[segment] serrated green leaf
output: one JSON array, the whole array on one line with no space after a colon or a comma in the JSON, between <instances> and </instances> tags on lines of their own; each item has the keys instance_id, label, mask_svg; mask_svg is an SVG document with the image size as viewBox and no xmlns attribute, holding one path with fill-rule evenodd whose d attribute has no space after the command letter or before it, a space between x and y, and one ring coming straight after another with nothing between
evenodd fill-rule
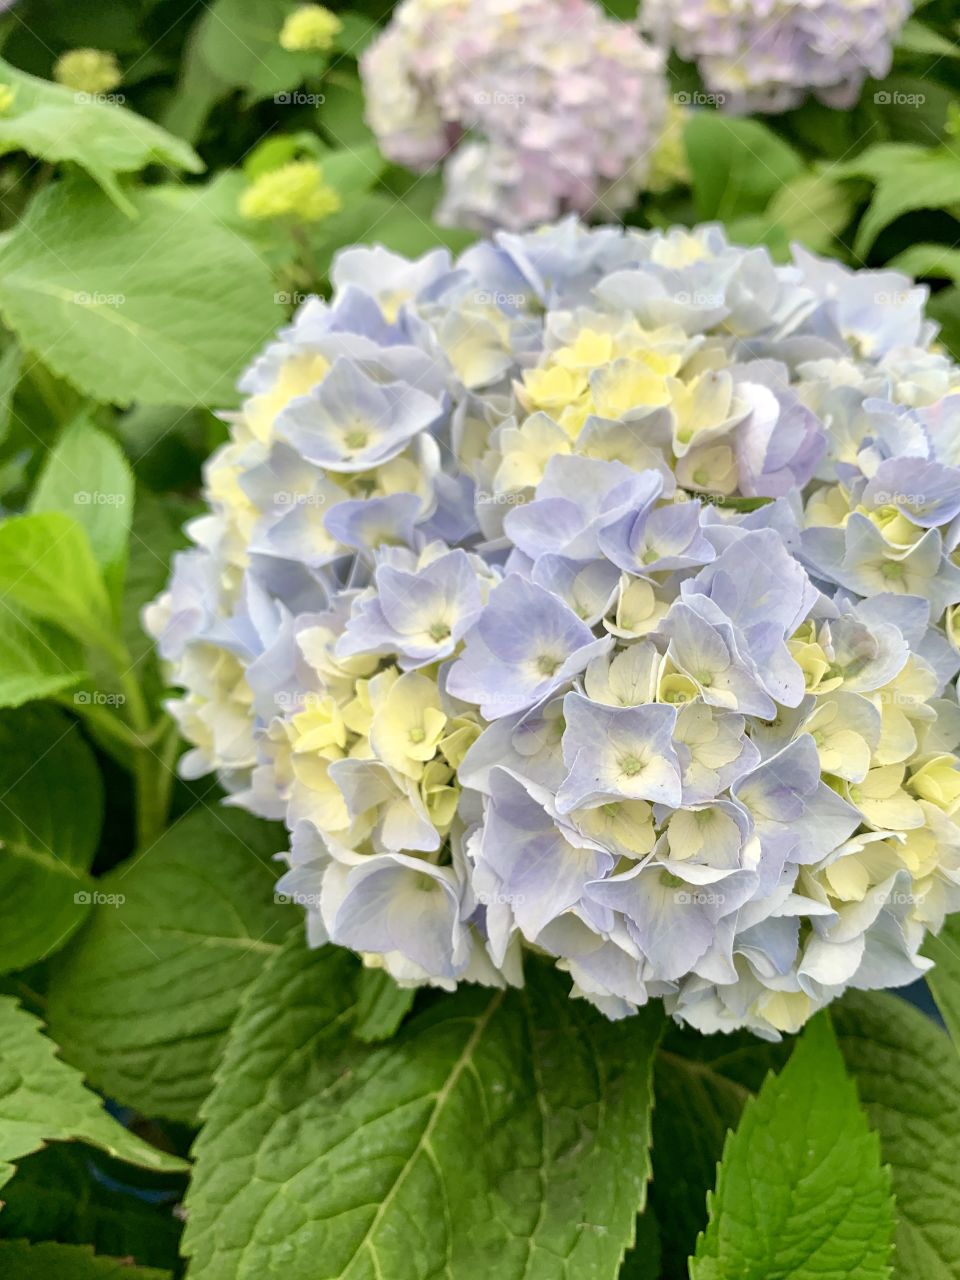
<instances>
[{"instance_id":1,"label":"serrated green leaf","mask_svg":"<svg viewBox=\"0 0 960 1280\"><path fill-rule=\"evenodd\" d=\"M884 1160L891 1165L897 1205L894 1270L897 1280L956 1280L960 1275L960 1169L955 1155L960 1137L960 1063L945 1033L928 1018L899 998L883 993L850 993L834 1009L833 1020L848 1069L854 1076L871 1125L880 1135Z\"/></svg>"},{"instance_id":2,"label":"serrated green leaf","mask_svg":"<svg viewBox=\"0 0 960 1280\"><path fill-rule=\"evenodd\" d=\"M871 1124L880 1136L883 1161L891 1166L897 1205L894 1263L894 1280L960 1280L960 1173L955 1156L960 1126L960 1064L944 1032L898 996L850 992L830 1009L839 1044ZM658 1209L664 1238L666 1274L679 1274L683 1243L693 1244L689 1223L703 1220L704 1193L712 1178L712 1163L720 1157L725 1127L732 1127L747 1099L759 1089L768 1070L782 1065L788 1044L768 1045L748 1035L706 1037L691 1031L670 1034L658 1060L655 1095L653 1206Z\"/></svg>"},{"instance_id":3,"label":"serrated green leaf","mask_svg":"<svg viewBox=\"0 0 960 1280\"><path fill-rule=\"evenodd\" d=\"M110 602L104 582L84 530L74 518L58 512L50 512L8 518L0 523L0 601L22 610L30 616L56 625L81 642L109 649L114 642Z\"/></svg>"},{"instance_id":4,"label":"serrated green leaf","mask_svg":"<svg viewBox=\"0 0 960 1280\"><path fill-rule=\"evenodd\" d=\"M954 915L947 918L940 932L936 937L928 936L923 949L925 955L935 962L935 967L927 973L926 980L955 1045L960 1052L960 916Z\"/></svg>"},{"instance_id":5,"label":"serrated green leaf","mask_svg":"<svg viewBox=\"0 0 960 1280\"><path fill-rule=\"evenodd\" d=\"M175 1188L158 1195L156 1173L137 1175L129 1165L119 1167L94 1149L79 1142L54 1144L19 1160L15 1176L3 1187L0 1217L0 1238L88 1245L98 1254L129 1258L143 1265L170 1269L177 1266L180 1225L172 1213L180 1193ZM163 1181L182 1183L182 1175L167 1175ZM149 1200L138 1194L142 1187L150 1192Z\"/></svg>"},{"instance_id":6,"label":"serrated green leaf","mask_svg":"<svg viewBox=\"0 0 960 1280\"><path fill-rule=\"evenodd\" d=\"M63 945L83 922L87 912L90 886L87 875L99 840L103 805L101 781L95 761L76 724L50 706L39 705L0 713L0 974L27 967Z\"/></svg>"},{"instance_id":7,"label":"serrated green leaf","mask_svg":"<svg viewBox=\"0 0 960 1280\"><path fill-rule=\"evenodd\" d=\"M77 388L98 399L124 405L133 401L182 405L205 403L219 406L236 401L235 378L276 326L272 279L265 265L246 241L204 214L203 208L175 207L164 197L144 190L130 195L138 216L131 222L85 181L78 179L40 192L14 231L0 243L0 311L21 342Z\"/></svg>"},{"instance_id":8,"label":"serrated green leaf","mask_svg":"<svg viewBox=\"0 0 960 1280\"><path fill-rule=\"evenodd\" d=\"M271 859L284 838L276 828L235 809L202 808L175 825L147 851L98 880L96 889L118 901L97 907L87 929L53 967L48 994L48 1017L51 1030L67 1060L79 1067L98 1088L143 1113L192 1122L209 1088L225 1035L245 991L298 918L298 911L273 901L276 868Z\"/></svg>"},{"instance_id":9,"label":"serrated green leaf","mask_svg":"<svg viewBox=\"0 0 960 1280\"><path fill-rule=\"evenodd\" d=\"M883 143L869 148L860 155L832 170L833 178L862 177L871 179L876 185L872 200L858 227L854 248L858 254L865 255L873 245L881 231L905 213L922 209L939 209L960 205L960 159L948 148L923 148L911 143Z\"/></svg>"},{"instance_id":10,"label":"serrated green leaf","mask_svg":"<svg viewBox=\"0 0 960 1280\"><path fill-rule=\"evenodd\" d=\"M50 697L77 684L86 677L81 649L69 636L34 619L25 619L7 600L0 602L0 707L15 708L29 701Z\"/></svg>"},{"instance_id":11,"label":"serrated green leaf","mask_svg":"<svg viewBox=\"0 0 960 1280\"><path fill-rule=\"evenodd\" d=\"M754 119L738 119L710 111L699 111L692 115L685 126L684 135L697 211L701 218L727 220L763 212L771 199L783 186L803 173L803 164L797 153L767 126Z\"/></svg>"},{"instance_id":12,"label":"serrated green leaf","mask_svg":"<svg viewBox=\"0 0 960 1280\"><path fill-rule=\"evenodd\" d=\"M189 1196L185 1250L192 1258L189 1280L251 1280L281 1271L286 1280L423 1280L444 1274L462 1280L575 1280L610 1280L629 1245L649 1174L650 1068L663 1017L655 1008L615 1024L569 996L562 976L532 962L524 991L494 992L469 987L439 999L386 1046L368 1050L348 1034L355 1003L356 959L338 948L306 953L294 939L274 958L251 990L231 1033L195 1152L197 1172Z\"/></svg>"},{"instance_id":13,"label":"serrated green leaf","mask_svg":"<svg viewBox=\"0 0 960 1280\"><path fill-rule=\"evenodd\" d=\"M757 1096L746 1103L736 1131L727 1137L715 1191L709 1198L709 1220L690 1265L691 1280L828 1280L841 1275L852 1280L885 1280L888 1275L894 1220L889 1170L881 1164L880 1143L861 1112L854 1083L848 1076L827 1013L809 1022L780 1075L769 1076Z\"/></svg>"},{"instance_id":14,"label":"serrated green leaf","mask_svg":"<svg viewBox=\"0 0 960 1280\"><path fill-rule=\"evenodd\" d=\"M14 90L12 104L0 119L0 155L19 150L51 163L74 162L86 170L116 205L130 214L134 207L117 180L117 175L135 172L155 163L194 173L202 172L203 164L190 146L150 121L118 105L111 104L30 75L0 59L0 81Z\"/></svg>"},{"instance_id":15,"label":"serrated green leaf","mask_svg":"<svg viewBox=\"0 0 960 1280\"><path fill-rule=\"evenodd\" d=\"M186 1168L184 1161L151 1147L116 1121L103 1109L100 1099L85 1087L78 1072L56 1057L56 1045L42 1033L40 1021L22 1009L11 997L0 996L0 1185L7 1181L15 1168L11 1162L39 1150L50 1142L78 1140L89 1143L124 1161L159 1171L176 1171Z\"/></svg>"},{"instance_id":16,"label":"serrated green leaf","mask_svg":"<svg viewBox=\"0 0 960 1280\"><path fill-rule=\"evenodd\" d=\"M32 1245L24 1241L0 1240L0 1271L6 1280L172 1280L171 1272L129 1265L129 1260L95 1256L92 1251L84 1246L45 1243Z\"/></svg>"},{"instance_id":17,"label":"serrated green leaf","mask_svg":"<svg viewBox=\"0 0 960 1280\"><path fill-rule=\"evenodd\" d=\"M358 978L357 989L357 1005L354 1026L354 1035L364 1042L371 1043L391 1038L397 1031L413 1004L415 993L414 988L402 988L383 969L364 969Z\"/></svg>"},{"instance_id":18,"label":"serrated green leaf","mask_svg":"<svg viewBox=\"0 0 960 1280\"><path fill-rule=\"evenodd\" d=\"M29 510L34 513L61 511L71 515L86 531L91 549L103 572L108 588L115 599L119 597L125 571L134 497L133 474L118 443L82 417L68 426L49 454L30 499Z\"/></svg>"}]
</instances>

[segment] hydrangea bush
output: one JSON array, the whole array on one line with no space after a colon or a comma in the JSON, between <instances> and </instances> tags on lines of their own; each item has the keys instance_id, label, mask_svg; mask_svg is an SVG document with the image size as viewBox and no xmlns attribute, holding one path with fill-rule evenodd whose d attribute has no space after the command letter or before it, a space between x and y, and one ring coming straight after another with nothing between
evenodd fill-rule
<instances>
[{"instance_id":1,"label":"hydrangea bush","mask_svg":"<svg viewBox=\"0 0 960 1280\"><path fill-rule=\"evenodd\" d=\"M406 0L395 9L389 24L361 59L368 120L386 157L421 172L443 163L445 193L437 214L440 222L483 229L521 229L571 211L608 218L631 206L646 183L653 151L665 121L667 94L662 55L632 27L609 17L591 0Z\"/></svg>"},{"instance_id":2,"label":"hydrangea bush","mask_svg":"<svg viewBox=\"0 0 960 1280\"><path fill-rule=\"evenodd\" d=\"M189 777L216 770L233 804L287 824L289 871L279 887L307 907L310 942L351 948L407 984L522 984L524 949L554 958L580 995L616 1019L659 997L676 1018L707 1031L747 1027L767 1038L795 1029L846 988L899 987L925 971L921 943L960 902L960 726L954 610L960 599L960 371L936 346L922 290L894 272L854 271L797 250L790 266L728 243L719 227L652 232L584 228L571 219L526 235L501 234L452 259L441 249L412 262L375 248L344 251L335 264L332 302L310 299L244 377L245 402L205 472L208 507L147 621L185 694L170 707L192 748L182 763Z\"/></svg>"},{"instance_id":3,"label":"hydrangea bush","mask_svg":"<svg viewBox=\"0 0 960 1280\"><path fill-rule=\"evenodd\" d=\"M811 94L832 108L850 108L856 103L865 78L883 78L891 69L893 45L914 6L910 0L771 0L759 4L718 0L644 0L643 19L684 58L697 64L705 83L726 111L778 112L795 108Z\"/></svg>"}]
</instances>

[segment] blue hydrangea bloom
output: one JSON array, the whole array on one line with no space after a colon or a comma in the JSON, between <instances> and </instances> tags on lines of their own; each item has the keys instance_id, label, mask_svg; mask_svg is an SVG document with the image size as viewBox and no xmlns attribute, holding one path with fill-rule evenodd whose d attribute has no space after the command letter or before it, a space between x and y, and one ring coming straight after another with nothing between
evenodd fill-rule
<instances>
[{"instance_id":1,"label":"blue hydrangea bloom","mask_svg":"<svg viewBox=\"0 0 960 1280\"><path fill-rule=\"evenodd\" d=\"M571 220L525 235L502 234L452 259L440 249L413 263L380 249L350 249L335 262L332 300L311 299L243 378L244 404L204 473L209 512L189 526L193 546L177 558L168 589L145 615L180 694L170 706L191 746L180 765L188 777L215 770L233 803L288 826L282 889L305 906L310 943L346 945L405 984L522 984L525 952L532 947L570 975L572 994L619 1018L658 998L677 1019L707 1031L747 1027L768 1038L795 1028L846 989L904 985L928 968L921 944L960 903L960 370L939 350L918 289L894 273L852 272L799 251L789 266L728 243L718 226L665 232L585 228Z\"/></svg>"}]
</instances>

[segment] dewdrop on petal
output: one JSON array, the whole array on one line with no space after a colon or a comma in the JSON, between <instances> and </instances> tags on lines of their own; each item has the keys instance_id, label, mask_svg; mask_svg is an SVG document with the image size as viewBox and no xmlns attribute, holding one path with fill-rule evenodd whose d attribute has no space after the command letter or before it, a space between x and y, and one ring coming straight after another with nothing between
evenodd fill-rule
<instances>
[{"instance_id":1,"label":"dewdrop on petal","mask_svg":"<svg viewBox=\"0 0 960 1280\"><path fill-rule=\"evenodd\" d=\"M309 942L345 946L407 984L519 984L531 949L569 975L572 994L619 1018L658 998L677 1020L708 1032L746 1028L769 1039L794 1030L846 990L902 987L929 968L922 944L960 904L960 716L956 620L960 597L960 371L935 345L924 290L892 272L853 271L797 249L790 265L729 243L718 226L650 232L566 222L478 243L455 260L440 248L413 262L378 247L344 250L332 265L333 300L310 299L244 375L228 441L205 464L207 513L189 526L193 548L177 555L168 590L145 614L179 694L169 706L191 746L180 767L191 778L214 770L233 804L288 827L282 889L307 904Z\"/></svg>"},{"instance_id":2,"label":"dewdrop on petal","mask_svg":"<svg viewBox=\"0 0 960 1280\"><path fill-rule=\"evenodd\" d=\"M336 37L344 25L338 16L323 6L316 4L305 4L293 11L285 20L279 36L279 42L282 48L290 52L309 51L326 51L332 48Z\"/></svg>"},{"instance_id":3,"label":"dewdrop on petal","mask_svg":"<svg viewBox=\"0 0 960 1280\"><path fill-rule=\"evenodd\" d=\"M122 74L114 53L88 48L69 50L60 56L53 68L54 80L75 92L93 95L110 93L122 82Z\"/></svg>"},{"instance_id":4,"label":"dewdrop on petal","mask_svg":"<svg viewBox=\"0 0 960 1280\"><path fill-rule=\"evenodd\" d=\"M322 167L312 160L294 161L265 173L256 179L240 198L239 209L242 216L254 220L288 218L302 222L317 222L341 209L341 200L337 192L324 182Z\"/></svg>"}]
</instances>

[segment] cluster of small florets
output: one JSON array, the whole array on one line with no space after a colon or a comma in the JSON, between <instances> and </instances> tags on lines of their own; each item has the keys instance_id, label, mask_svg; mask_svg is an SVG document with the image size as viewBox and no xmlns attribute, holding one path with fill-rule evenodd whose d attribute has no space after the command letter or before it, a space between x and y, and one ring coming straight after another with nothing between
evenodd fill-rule
<instances>
[{"instance_id":1,"label":"cluster of small florets","mask_svg":"<svg viewBox=\"0 0 960 1280\"><path fill-rule=\"evenodd\" d=\"M660 136L667 98L662 56L631 26L608 18L593 0L403 0L387 28L361 59L368 118L386 157L421 172L443 163L445 193L437 215L440 222L483 229L528 227L567 212L609 216L632 205L647 179L651 152Z\"/></svg>"},{"instance_id":2,"label":"cluster of small florets","mask_svg":"<svg viewBox=\"0 0 960 1280\"><path fill-rule=\"evenodd\" d=\"M451 261L444 250L411 262L378 249L347 250L335 264L333 301L311 300L244 378L245 402L205 474L210 513L191 526L195 548L179 556L169 589L147 616L184 695L171 707L192 747L182 763L188 777L216 769L234 804L287 824L289 869L279 887L307 907L310 940L347 946L408 984L522 983L525 948L553 957L581 995L615 1018L658 996L676 1017L703 1029L793 1030L844 989L900 986L925 971L920 944L960 902L957 603L960 599L960 370L933 346L922 290L894 272L853 272L798 251L792 266L775 266L765 249L731 247L717 227L659 233L584 228L572 220L525 236L502 234Z\"/></svg>"},{"instance_id":3,"label":"cluster of small florets","mask_svg":"<svg viewBox=\"0 0 960 1280\"><path fill-rule=\"evenodd\" d=\"M912 0L773 0L745 4L738 0L646 0L643 8L644 20L659 38L671 44L682 57L697 64L707 89L718 97L724 110L779 112L799 106L810 93L833 108L850 108L856 101L866 77L882 78L890 71L893 45L913 7Z\"/></svg>"}]
</instances>

